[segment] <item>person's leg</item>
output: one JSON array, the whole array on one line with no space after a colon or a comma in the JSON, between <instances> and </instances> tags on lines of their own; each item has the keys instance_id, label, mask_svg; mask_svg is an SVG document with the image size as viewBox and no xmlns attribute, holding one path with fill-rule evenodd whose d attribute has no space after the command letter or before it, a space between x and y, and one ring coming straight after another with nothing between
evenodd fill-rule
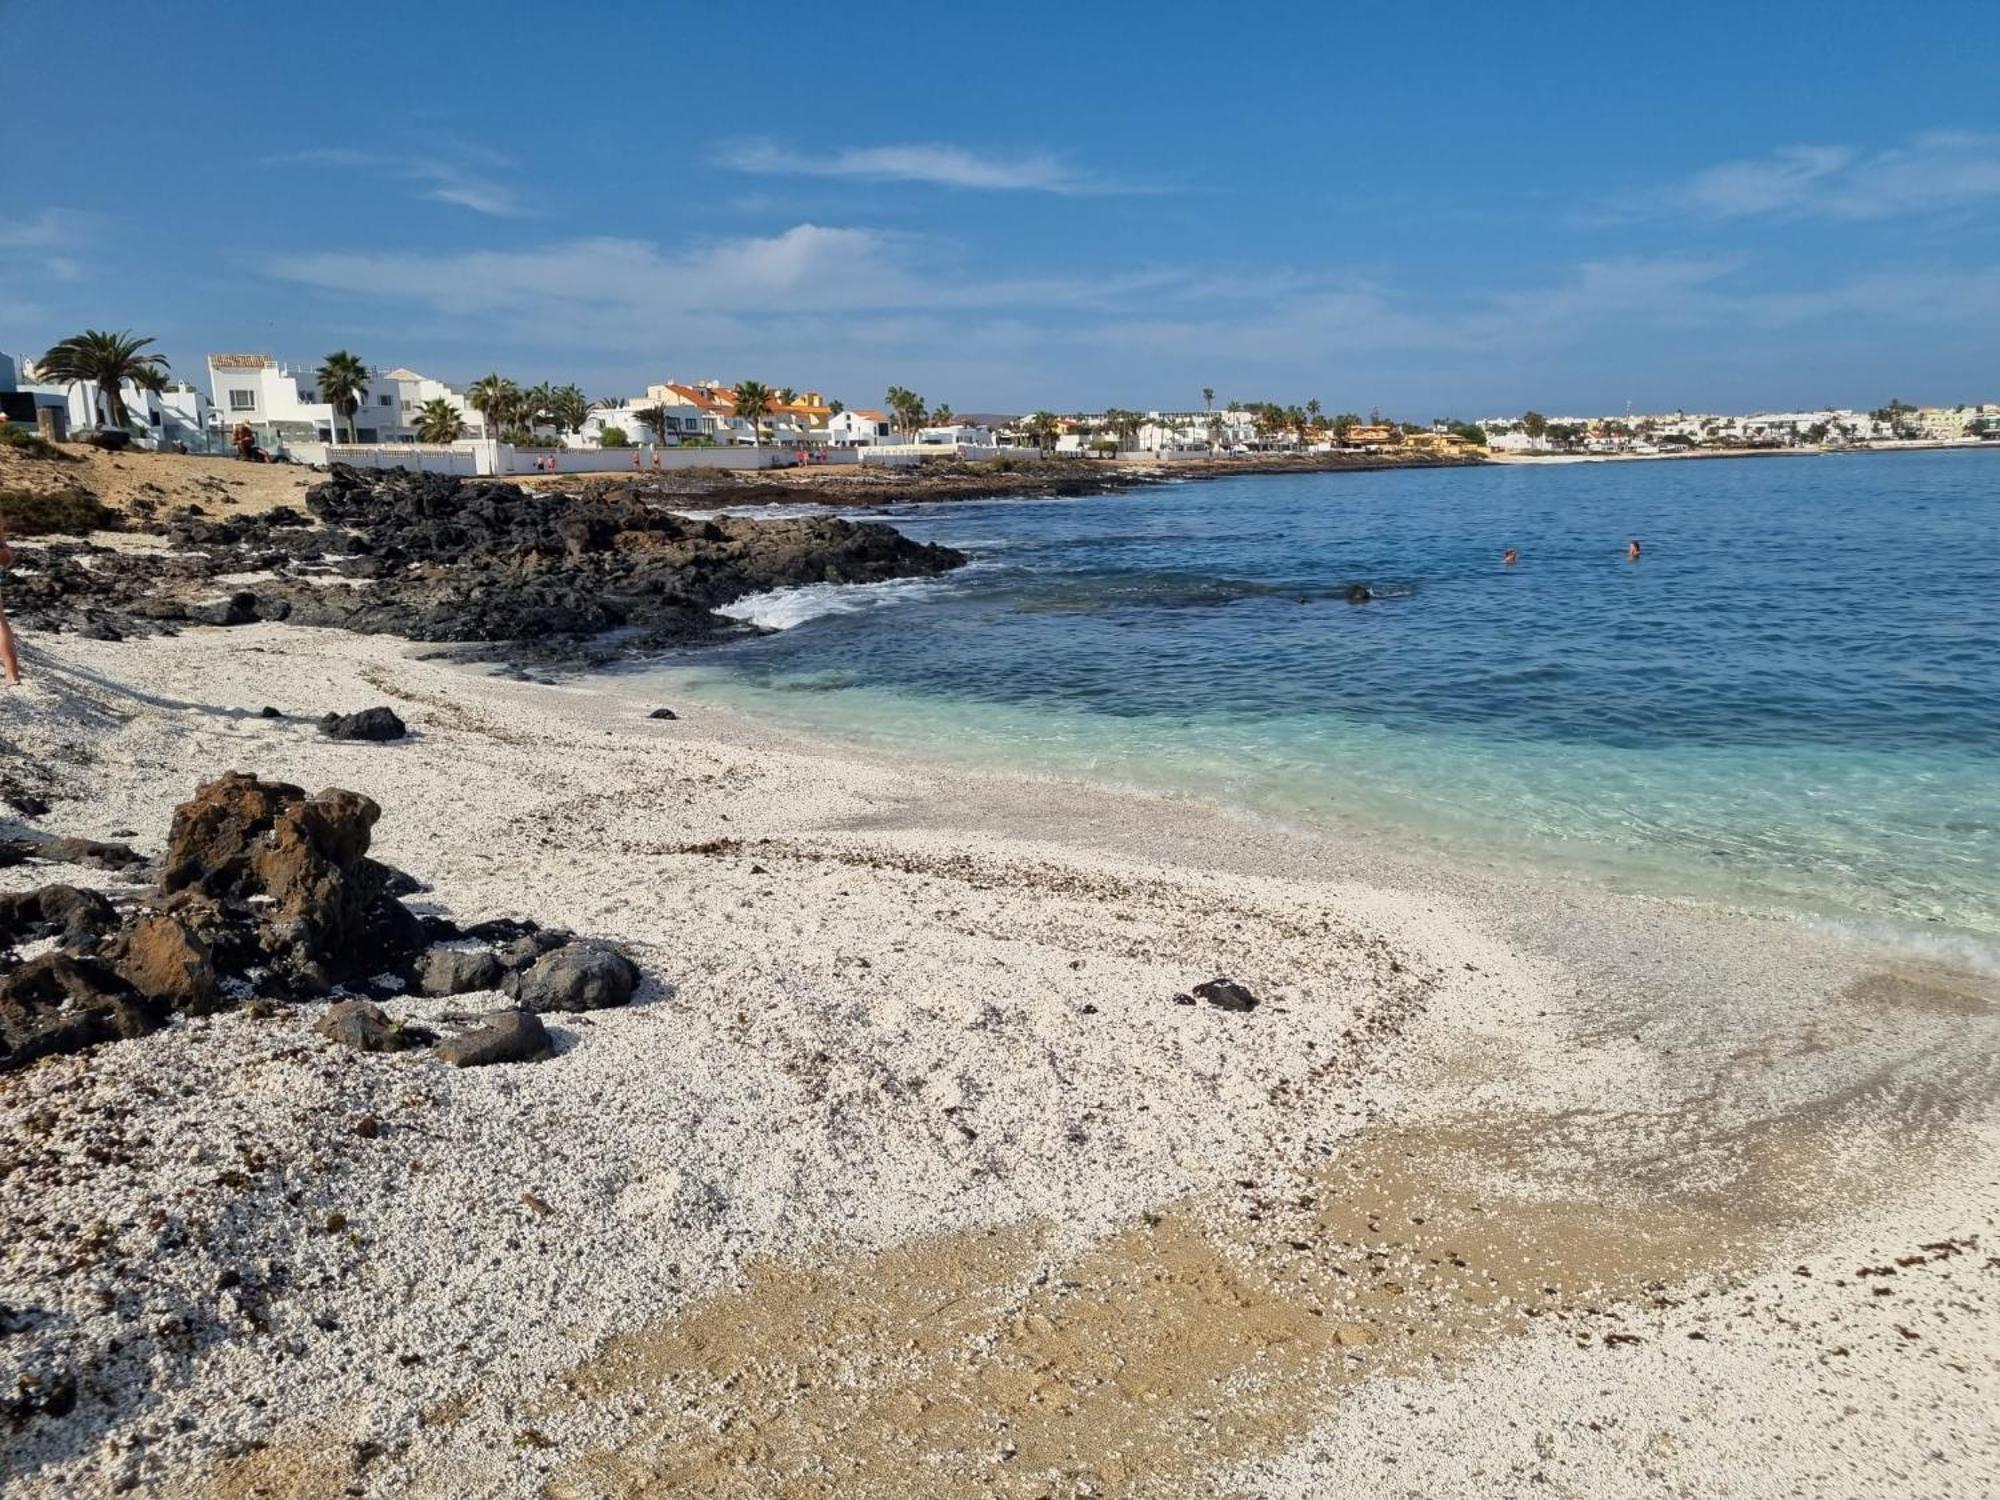
<instances>
[{"instance_id":1,"label":"person's leg","mask_svg":"<svg viewBox=\"0 0 2000 1500\"><path fill-rule=\"evenodd\" d=\"M5 615L4 609L0 609L0 671L8 685L18 685L21 679L14 637Z\"/></svg>"}]
</instances>

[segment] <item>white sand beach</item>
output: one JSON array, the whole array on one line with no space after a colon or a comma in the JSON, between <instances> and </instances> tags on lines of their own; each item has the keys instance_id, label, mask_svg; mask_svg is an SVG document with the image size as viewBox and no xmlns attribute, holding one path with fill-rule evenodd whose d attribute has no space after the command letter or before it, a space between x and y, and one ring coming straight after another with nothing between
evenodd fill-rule
<instances>
[{"instance_id":1,"label":"white sand beach","mask_svg":"<svg viewBox=\"0 0 2000 1500\"><path fill-rule=\"evenodd\" d=\"M818 744L688 702L666 723L634 689L490 677L380 638L262 624L137 642L31 641L29 687L0 697L0 748L61 784L42 828L160 848L174 806L225 769L368 794L383 806L374 852L432 887L414 900L461 920L524 916L623 944L647 975L632 1006L552 1019L554 1058L458 1071L428 1053L352 1054L312 1032L319 1006L213 1016L0 1076L0 1386L73 1377L75 1409L0 1429L6 1495L331 1496L1983 1496L2000 1486L2000 983L1794 925L1257 823L1194 802L966 773ZM384 702L414 733L386 746L326 740L312 719ZM448 1030L498 997L392 1000L393 1014ZM0 869L0 889L116 882L102 870ZM1262 999L1246 1013L1174 998L1224 974Z\"/></svg>"}]
</instances>

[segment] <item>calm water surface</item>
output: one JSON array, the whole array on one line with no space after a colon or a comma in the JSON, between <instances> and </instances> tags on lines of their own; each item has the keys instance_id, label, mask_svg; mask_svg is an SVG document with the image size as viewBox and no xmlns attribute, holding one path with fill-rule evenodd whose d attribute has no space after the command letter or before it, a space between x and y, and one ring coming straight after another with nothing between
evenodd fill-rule
<instances>
[{"instance_id":1,"label":"calm water surface","mask_svg":"<svg viewBox=\"0 0 2000 1500\"><path fill-rule=\"evenodd\" d=\"M948 580L760 595L735 611L783 630L659 668L665 686L755 709L822 732L1014 767L1110 779L1495 857L1550 862L1623 883L1892 926L2000 954L2000 681L2000 452L1980 452L1240 478L1100 498L964 505L893 514L905 532L968 549L976 564ZM1345 595L1357 581L1383 597L1357 607Z\"/></svg>"}]
</instances>

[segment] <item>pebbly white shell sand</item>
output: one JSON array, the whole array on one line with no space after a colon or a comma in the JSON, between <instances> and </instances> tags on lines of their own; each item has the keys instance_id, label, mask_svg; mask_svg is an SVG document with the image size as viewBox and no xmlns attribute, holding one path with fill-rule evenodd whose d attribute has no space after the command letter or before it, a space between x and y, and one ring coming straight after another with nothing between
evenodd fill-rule
<instances>
[{"instance_id":1,"label":"pebbly white shell sand","mask_svg":"<svg viewBox=\"0 0 2000 1500\"><path fill-rule=\"evenodd\" d=\"M668 1494L659 1472L593 1461L624 1443L640 1407L550 1402L606 1342L743 1293L755 1267L858 1265L901 1246L1035 1222L1045 1277L1167 1205L1216 1202L1394 1132L1498 1141L1466 1188L1512 1201L1687 1206L1728 1249L1660 1266L1662 1295L1620 1300L1616 1315L1642 1342L1607 1350L1582 1309L1294 1404L1252 1453L1218 1450L1176 1479L1019 1473L1000 1441L989 1485L920 1466L814 1489L775 1450L714 1470L743 1494L1978 1495L2000 1480L1993 984L1780 924L1413 858L1149 798L929 768L808 744L684 702L670 723L615 686L533 685L426 660L388 640L254 626L130 644L33 643L30 688L0 699L0 749L53 771L71 791L43 826L159 849L174 804L223 769L365 792L384 806L375 853L431 884L426 901L464 921L517 915L619 940L648 974L630 1009L551 1019L560 1055L542 1063L456 1072L426 1055L353 1056L311 1033L315 1009L180 1022L159 1035L0 1077L0 1388L76 1375L76 1410L0 1433L7 1494ZM416 732L393 746L326 742L313 717L391 702ZM1174 1003L1176 992L1225 973L1265 999L1249 1016ZM496 997L391 1001L395 1014L446 1029ZM99 871L16 868L0 884L117 884ZM1917 1253L1884 1297L1855 1270Z\"/></svg>"}]
</instances>

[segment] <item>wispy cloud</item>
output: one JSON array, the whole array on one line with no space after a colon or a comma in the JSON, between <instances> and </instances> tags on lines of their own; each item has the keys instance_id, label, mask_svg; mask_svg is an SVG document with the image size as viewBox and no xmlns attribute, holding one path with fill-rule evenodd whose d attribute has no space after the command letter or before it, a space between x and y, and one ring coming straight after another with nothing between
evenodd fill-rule
<instances>
[{"instance_id":1,"label":"wispy cloud","mask_svg":"<svg viewBox=\"0 0 2000 1500\"><path fill-rule=\"evenodd\" d=\"M1140 190L1080 172L1059 157L1048 153L986 154L960 147L940 144L905 144L850 148L820 153L797 151L769 141L749 140L719 144L712 153L716 163L747 173L921 183L967 189L1042 192L1066 195L1113 193Z\"/></svg>"},{"instance_id":2,"label":"wispy cloud","mask_svg":"<svg viewBox=\"0 0 2000 1500\"><path fill-rule=\"evenodd\" d=\"M514 188L501 179L499 172L512 164L507 159L484 149L468 148L453 155L400 156L341 148L317 148L267 158L272 165L317 167L359 171L412 184L420 197L496 217L520 217L528 213Z\"/></svg>"},{"instance_id":3,"label":"wispy cloud","mask_svg":"<svg viewBox=\"0 0 2000 1500\"><path fill-rule=\"evenodd\" d=\"M53 208L43 210L30 217L0 219L0 251L27 252L46 252L78 248L87 237L90 216L70 210Z\"/></svg>"},{"instance_id":4,"label":"wispy cloud","mask_svg":"<svg viewBox=\"0 0 2000 1500\"><path fill-rule=\"evenodd\" d=\"M1631 219L1689 215L1710 220L1786 219L1879 220L1957 209L2000 199L2000 135L1962 132L1930 132L1891 148L1869 151L1842 145L1794 145L1761 156L1718 164L1675 184L1619 201L1610 216Z\"/></svg>"},{"instance_id":5,"label":"wispy cloud","mask_svg":"<svg viewBox=\"0 0 2000 1500\"><path fill-rule=\"evenodd\" d=\"M1738 255L1621 257L1577 261L1531 280L1477 287L1420 285L1342 267L1150 265L1101 276L1062 269L983 274L949 241L866 228L800 224L775 234L666 246L633 238L584 238L509 249L380 249L277 256L264 263L271 276L395 319L398 338L484 351L501 328L510 347L550 358L656 371L663 357L688 374L812 369L816 380L922 379L966 400L1160 400L1159 381L1226 380L1238 396L1300 380L1366 390L1400 369L1414 390L1453 370L1465 382L1540 383L1561 361L1691 345L1753 359L1778 329L1807 342L1890 328L1912 337L2000 333L2000 267L1930 264L1805 283L1771 277L1773 266Z\"/></svg>"}]
</instances>

